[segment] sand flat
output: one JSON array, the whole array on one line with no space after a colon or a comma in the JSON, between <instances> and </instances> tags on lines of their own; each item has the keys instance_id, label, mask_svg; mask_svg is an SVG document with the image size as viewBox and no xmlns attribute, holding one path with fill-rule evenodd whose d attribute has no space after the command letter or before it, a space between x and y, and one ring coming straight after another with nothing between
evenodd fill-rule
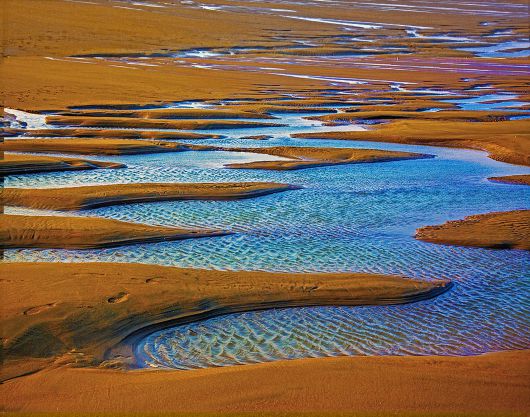
<instances>
[{"instance_id":1,"label":"sand flat","mask_svg":"<svg viewBox=\"0 0 530 417\"><path fill-rule=\"evenodd\" d=\"M248 152L268 154L293 159L286 161L259 161L247 163L237 163L225 165L229 168L250 169L285 170L294 170L308 168L346 164L385 162L411 159L432 158L432 155L404 152L367 149L333 148L293 147L279 146L281 147L257 148L224 148L227 150Z\"/></svg>"},{"instance_id":2,"label":"sand flat","mask_svg":"<svg viewBox=\"0 0 530 417\"><path fill-rule=\"evenodd\" d=\"M525 120L494 122L465 122L453 121L449 124L445 121L411 120L403 120L377 126L373 130L365 131L333 132L293 134L292 137L325 139L372 141L424 145L454 147L477 149L487 151L492 159L509 163L530 166L530 120Z\"/></svg>"},{"instance_id":3,"label":"sand flat","mask_svg":"<svg viewBox=\"0 0 530 417\"><path fill-rule=\"evenodd\" d=\"M466 357L442 357L438 356L410 357L348 357L305 359L220 368L214 368L186 371L144 371L126 372L104 370L60 368L42 371L23 378L18 378L0 385L0 392L6 410L57 412L152 412L153 408L160 412L205 413L209 416L240 415L242 410L262 416L274 417L281 413L332 416L385 416L456 415L464 417L482 415L522 416L530 411L530 389L527 382L530 375L529 350L523 350Z\"/></svg>"},{"instance_id":4,"label":"sand flat","mask_svg":"<svg viewBox=\"0 0 530 417\"><path fill-rule=\"evenodd\" d=\"M80 159L63 157L53 157L16 154L5 153L0 160L0 175L14 175L58 171L69 171L93 169L104 168L124 168L125 164Z\"/></svg>"},{"instance_id":5,"label":"sand flat","mask_svg":"<svg viewBox=\"0 0 530 417\"><path fill-rule=\"evenodd\" d=\"M513 175L497 177L492 177L488 178L490 181L509 184L524 185L530 185L530 174L523 174L519 175Z\"/></svg>"},{"instance_id":6,"label":"sand flat","mask_svg":"<svg viewBox=\"0 0 530 417\"><path fill-rule=\"evenodd\" d=\"M47 116L46 120L48 124L59 126L94 127L103 128L113 127L124 128L157 129L172 129L195 130L246 128L277 127L285 125L276 123L248 121L242 120L202 120L198 119L186 120L153 119L126 117L93 117L71 116Z\"/></svg>"},{"instance_id":7,"label":"sand flat","mask_svg":"<svg viewBox=\"0 0 530 417\"><path fill-rule=\"evenodd\" d=\"M0 233L0 248L53 248L76 249L106 248L133 244L225 235L227 232L222 231L182 229L170 227L153 226L119 221L104 218L44 216L29 216L0 214L0 222L2 226Z\"/></svg>"},{"instance_id":8,"label":"sand flat","mask_svg":"<svg viewBox=\"0 0 530 417\"><path fill-rule=\"evenodd\" d=\"M59 139L13 139L5 140L1 147L4 151L55 153L67 153L87 155L120 155L141 154L165 152L177 152L191 150L200 150L211 149L211 147L199 145L190 145L174 142L142 140L111 138L99 139L82 138L66 139L61 138Z\"/></svg>"},{"instance_id":9,"label":"sand flat","mask_svg":"<svg viewBox=\"0 0 530 417\"><path fill-rule=\"evenodd\" d=\"M6 359L57 357L73 349L83 354L79 358L74 355L69 358L84 366L93 366L105 359L112 364L134 363L129 344L119 345L125 337L142 330L147 332L163 323L189 322L228 313L268 308L319 305L379 305L407 303L434 297L450 288L451 284L443 280L425 281L390 275L354 273L308 273L304 274L197 270L139 264L93 263L5 263L0 265L4 304L0 327L6 342ZM35 314L23 314L32 309L49 305Z\"/></svg>"},{"instance_id":10,"label":"sand flat","mask_svg":"<svg viewBox=\"0 0 530 417\"><path fill-rule=\"evenodd\" d=\"M59 188L33 189L9 188L0 189L0 200L3 205L29 207L39 209L62 210L81 210L112 205L145 202L177 200L230 200L256 197L299 188L288 184L260 182L243 182L238 183L142 183L105 185Z\"/></svg>"},{"instance_id":11,"label":"sand flat","mask_svg":"<svg viewBox=\"0 0 530 417\"><path fill-rule=\"evenodd\" d=\"M517 249L530 250L530 210L517 210L506 212L495 212L467 217L462 220L450 221L438 226L426 226L417 230L416 238L422 240L433 243L463 246L472 246L497 249Z\"/></svg>"}]
</instances>

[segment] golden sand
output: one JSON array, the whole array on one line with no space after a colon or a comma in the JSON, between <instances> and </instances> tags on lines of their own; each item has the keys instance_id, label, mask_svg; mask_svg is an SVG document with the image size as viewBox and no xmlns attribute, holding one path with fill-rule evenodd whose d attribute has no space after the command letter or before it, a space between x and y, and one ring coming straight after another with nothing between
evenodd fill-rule
<instances>
[{"instance_id":1,"label":"golden sand","mask_svg":"<svg viewBox=\"0 0 530 417\"><path fill-rule=\"evenodd\" d=\"M433 243L466 246L472 246L497 249L519 249L530 250L530 209L505 212L495 212L479 215L469 216L462 220L450 221L439 226L426 226L417 230L416 238L422 240Z\"/></svg>"},{"instance_id":2,"label":"golden sand","mask_svg":"<svg viewBox=\"0 0 530 417\"><path fill-rule=\"evenodd\" d=\"M31 189L17 188L5 188L0 191L0 203L9 206L19 206L39 209L60 210L75 210L88 209L112 205L173 200L230 200L257 197L273 193L296 189L297 187L287 184L259 182L237 183L142 183L105 185L59 188Z\"/></svg>"},{"instance_id":3,"label":"golden sand","mask_svg":"<svg viewBox=\"0 0 530 417\"><path fill-rule=\"evenodd\" d=\"M221 236L228 232L220 231L202 230L198 229L194 230L170 227L152 226L102 218L45 216L29 216L0 214L0 248L54 248L77 249L105 248L140 243L165 241L204 237Z\"/></svg>"}]
</instances>

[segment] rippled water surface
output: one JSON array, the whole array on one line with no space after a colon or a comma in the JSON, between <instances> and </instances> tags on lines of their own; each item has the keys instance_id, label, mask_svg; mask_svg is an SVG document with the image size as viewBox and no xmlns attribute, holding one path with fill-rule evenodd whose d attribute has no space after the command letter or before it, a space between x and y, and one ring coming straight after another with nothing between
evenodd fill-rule
<instances>
[{"instance_id":1,"label":"rippled water surface","mask_svg":"<svg viewBox=\"0 0 530 417\"><path fill-rule=\"evenodd\" d=\"M530 347L528 280L529 255L522 251L502 251L434 245L416 240L412 236L417 227L484 212L527 208L530 195L528 187L488 182L488 176L530 173L529 169L492 161L482 152L453 149L374 143L290 139L287 133L322 129L297 116L287 115L282 118L291 125L288 129L266 128L241 132L211 131L227 135L224 139L195 142L249 147L282 145L303 146L364 147L422 152L436 155L435 159L325 167L287 172L224 169L222 164L266 158L262 155L233 152L190 152L96 158L127 163L128 169L49 173L36 176L11 176L6 179L6 186L47 187L130 182L276 181L302 185L303 189L247 200L144 203L87 210L81 214L152 224L230 229L236 233L230 236L142 245L100 250L6 250L6 259L13 261L87 261L138 262L213 269L285 271L360 271L404 274L425 279L447 278L456 282L454 288L438 298L414 304L386 307L340 307L283 309L230 315L161 331L147 337L137 347L138 358L146 365L191 368L246 363L286 358L347 354L351 355L430 354L463 355L499 350ZM240 138L247 135L271 134L272 140L259 141ZM7 209L20 214L22 209Z\"/></svg>"}]
</instances>

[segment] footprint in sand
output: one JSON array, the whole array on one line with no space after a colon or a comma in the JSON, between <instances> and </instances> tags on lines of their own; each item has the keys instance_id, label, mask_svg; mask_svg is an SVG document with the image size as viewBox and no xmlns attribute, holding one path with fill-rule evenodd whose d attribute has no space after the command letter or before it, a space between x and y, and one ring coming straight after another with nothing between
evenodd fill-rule
<instances>
[{"instance_id":1,"label":"footprint in sand","mask_svg":"<svg viewBox=\"0 0 530 417\"><path fill-rule=\"evenodd\" d=\"M120 303L125 301L129 298L129 294L126 292L121 292L116 295L109 298L108 298L107 302L112 304L116 303Z\"/></svg>"}]
</instances>

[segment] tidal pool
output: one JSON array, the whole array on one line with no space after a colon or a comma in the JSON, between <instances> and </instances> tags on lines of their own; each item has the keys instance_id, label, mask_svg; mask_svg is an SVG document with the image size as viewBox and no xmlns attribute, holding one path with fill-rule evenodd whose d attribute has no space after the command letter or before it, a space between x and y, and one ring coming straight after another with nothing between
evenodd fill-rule
<instances>
[{"instance_id":1,"label":"tidal pool","mask_svg":"<svg viewBox=\"0 0 530 417\"><path fill-rule=\"evenodd\" d=\"M265 157L235 152L189 152L96 158L127 163L128 169L48 173L36 176L8 176L4 183L10 187L48 187L135 182L274 181L302 185L303 189L238 201L197 201L146 203L107 207L85 211L81 214L151 224L228 229L236 233L230 236L95 250L5 250L6 261L132 262L225 270L252 270L308 272L327 271L393 273L426 279L449 278L456 284L450 291L435 299L407 305L378 307L320 307L272 310L229 315L159 331L148 336L135 347L139 365L183 369L249 363L289 358L340 355L469 355L492 351L530 348L529 253L522 251L493 250L436 245L414 240L415 228L483 212L528 208L530 199L529 187L488 182L490 176L530 173L530 169L489 160L484 152L432 147L364 142L291 139L288 133L328 129L297 115L282 115L280 121L289 123L289 128L268 128L210 132L228 134L225 138L195 142L239 146L321 146L401 150L434 154L437 158L429 159L324 167L287 172L223 169L224 163ZM271 140L257 141L240 138L248 134L273 136ZM21 213L25 210L6 208L7 213Z\"/></svg>"}]
</instances>

